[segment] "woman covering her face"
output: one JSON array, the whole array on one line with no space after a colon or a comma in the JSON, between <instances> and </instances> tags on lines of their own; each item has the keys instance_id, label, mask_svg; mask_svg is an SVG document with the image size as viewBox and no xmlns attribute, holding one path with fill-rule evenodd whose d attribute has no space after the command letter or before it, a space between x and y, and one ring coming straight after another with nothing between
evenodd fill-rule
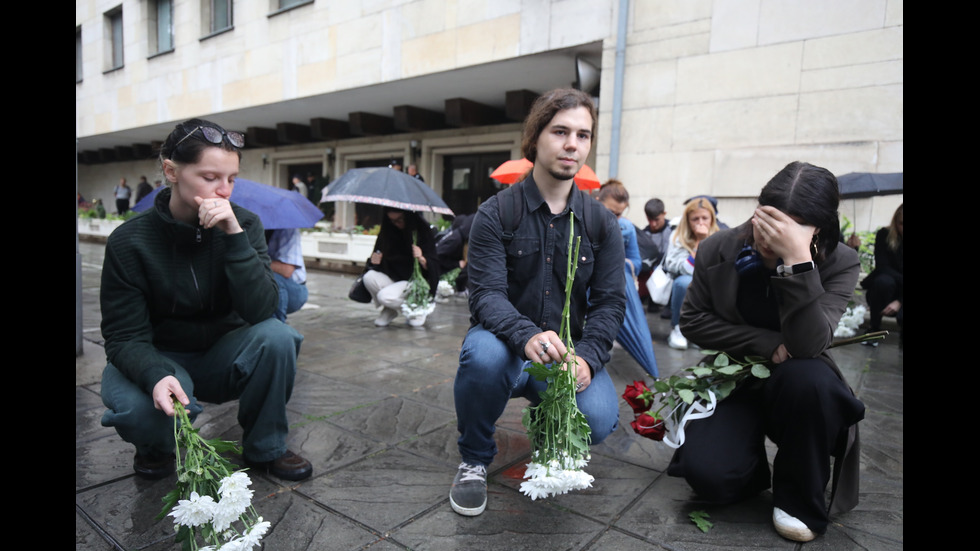
<instances>
[{"instance_id":1,"label":"woman covering her face","mask_svg":"<svg viewBox=\"0 0 980 551\"><path fill-rule=\"evenodd\" d=\"M773 522L778 534L795 541L808 541L827 530L830 514L849 510L857 503L857 424L864 416L865 406L854 396L827 350L858 280L859 262L855 250L839 245L839 188L835 177L827 169L796 161L778 172L760 192L759 204L752 218L736 228L721 231L700 243L693 277L679 322L687 339L706 349L724 351L735 357L760 356L772 361L771 377L743 384L719 404L715 413L688 426L686 443L676 451L668 469L669 475L684 477L700 498L725 504L749 498L771 487L774 505ZM778 448L771 473L764 444L767 436ZM824 496L831 477L831 460L835 465L830 506Z\"/></svg>"}]
</instances>

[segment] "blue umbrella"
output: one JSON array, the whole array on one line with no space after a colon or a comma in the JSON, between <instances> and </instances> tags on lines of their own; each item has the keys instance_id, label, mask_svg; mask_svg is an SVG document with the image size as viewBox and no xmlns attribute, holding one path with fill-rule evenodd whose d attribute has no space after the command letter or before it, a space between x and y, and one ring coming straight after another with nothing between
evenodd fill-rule
<instances>
[{"instance_id":1,"label":"blue umbrella","mask_svg":"<svg viewBox=\"0 0 980 551\"><path fill-rule=\"evenodd\" d=\"M236 177L230 201L257 214L261 220L265 229L302 228L311 227L324 216L324 213L300 193ZM164 187L160 186L140 201L131 209L138 212L151 208L157 194Z\"/></svg>"},{"instance_id":2,"label":"blue umbrella","mask_svg":"<svg viewBox=\"0 0 980 551\"><path fill-rule=\"evenodd\" d=\"M655 378L659 378L659 373L653 347L652 338L643 305L633 281L633 275L629 265L625 265L626 307L624 321L617 335L616 339L623 347L643 368L650 375Z\"/></svg>"}]
</instances>

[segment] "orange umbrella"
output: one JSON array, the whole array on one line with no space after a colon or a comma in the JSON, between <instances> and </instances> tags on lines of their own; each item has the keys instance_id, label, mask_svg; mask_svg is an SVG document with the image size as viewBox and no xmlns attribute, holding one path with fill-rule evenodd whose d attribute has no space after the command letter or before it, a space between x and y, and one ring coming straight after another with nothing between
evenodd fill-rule
<instances>
[{"instance_id":1,"label":"orange umbrella","mask_svg":"<svg viewBox=\"0 0 980 551\"><path fill-rule=\"evenodd\" d=\"M583 164L583 165L579 172L575 175L574 179L578 187L583 190L589 191L597 189L601 186L601 183L593 170L588 166Z\"/></svg>"},{"instance_id":2,"label":"orange umbrella","mask_svg":"<svg viewBox=\"0 0 980 551\"><path fill-rule=\"evenodd\" d=\"M495 170L491 173L491 177L505 184L512 184L522 180L534 165L525 158L517 160L510 160L503 163ZM575 175L574 180L579 188L587 191L599 188L601 183L593 170L586 165L583 165L579 172Z\"/></svg>"},{"instance_id":3,"label":"orange umbrella","mask_svg":"<svg viewBox=\"0 0 980 551\"><path fill-rule=\"evenodd\" d=\"M503 163L495 170L491 173L490 177L495 179L505 184L512 184L520 181L533 166L533 164L525 158L518 160L510 160Z\"/></svg>"}]
</instances>

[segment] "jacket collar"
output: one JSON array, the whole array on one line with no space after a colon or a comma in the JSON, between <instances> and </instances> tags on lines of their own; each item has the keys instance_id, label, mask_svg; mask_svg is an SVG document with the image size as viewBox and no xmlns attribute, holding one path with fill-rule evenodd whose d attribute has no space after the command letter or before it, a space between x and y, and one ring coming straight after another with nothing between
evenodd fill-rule
<instances>
[{"instance_id":1,"label":"jacket collar","mask_svg":"<svg viewBox=\"0 0 980 551\"><path fill-rule=\"evenodd\" d=\"M173 216L169 206L172 193L172 189L168 187L159 191L154 200L154 210L159 221L163 223L164 231L169 232L178 240L197 241L199 233L202 235L209 231L197 226L192 226L184 222L176 220Z\"/></svg>"},{"instance_id":2,"label":"jacket collar","mask_svg":"<svg viewBox=\"0 0 980 551\"><path fill-rule=\"evenodd\" d=\"M534 212L544 204L546 204L533 178L533 173L529 173L527 177L519 184L523 187L523 192L528 212ZM570 190L565 209L562 214L566 214L570 210L575 213L576 218L581 220L584 213L585 204L583 200L583 194L579 192L578 187L573 183Z\"/></svg>"}]
</instances>

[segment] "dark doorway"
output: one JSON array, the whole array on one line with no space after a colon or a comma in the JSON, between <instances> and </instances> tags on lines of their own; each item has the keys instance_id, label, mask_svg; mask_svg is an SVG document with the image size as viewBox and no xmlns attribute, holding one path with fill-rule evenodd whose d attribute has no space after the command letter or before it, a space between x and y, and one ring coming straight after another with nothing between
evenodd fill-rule
<instances>
[{"instance_id":1,"label":"dark doorway","mask_svg":"<svg viewBox=\"0 0 980 551\"><path fill-rule=\"evenodd\" d=\"M370 229L375 226L381 223L383 212L383 207L379 205L368 204L364 203L355 203L355 225L361 226L366 229ZM381 167L387 167L396 164L401 165L403 159L399 158L387 158L380 160L364 160L356 162L356 168Z\"/></svg>"},{"instance_id":2,"label":"dark doorway","mask_svg":"<svg viewBox=\"0 0 980 551\"><path fill-rule=\"evenodd\" d=\"M489 177L491 173L501 164L510 159L510 152L498 152L475 154L456 155L444 157L443 198L456 215L475 213L481 203L502 189L505 185Z\"/></svg>"},{"instance_id":3,"label":"dark doorway","mask_svg":"<svg viewBox=\"0 0 980 551\"><path fill-rule=\"evenodd\" d=\"M323 171L323 167L322 163L299 163L287 165L288 182L286 184L286 189L292 189L292 177L298 174L307 187L308 198L313 204L318 206L324 213L324 217L321 221L333 221L334 206L333 203L327 203L319 204L323 188L329 183L326 178L322 176Z\"/></svg>"}]
</instances>

